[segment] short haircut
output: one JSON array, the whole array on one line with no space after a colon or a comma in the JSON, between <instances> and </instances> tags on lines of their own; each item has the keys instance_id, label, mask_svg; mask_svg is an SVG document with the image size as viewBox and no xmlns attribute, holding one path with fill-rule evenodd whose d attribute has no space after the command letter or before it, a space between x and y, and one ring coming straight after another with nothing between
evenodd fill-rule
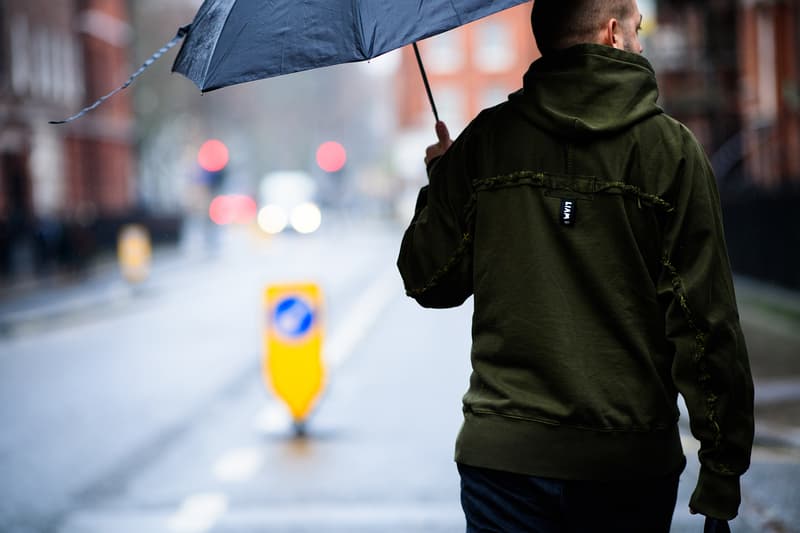
<instances>
[{"instance_id":1,"label":"short haircut","mask_svg":"<svg viewBox=\"0 0 800 533\"><path fill-rule=\"evenodd\" d=\"M621 21L632 15L635 0L534 0L531 18L533 33L540 52L544 55L552 51L583 43L594 42L596 33L611 19L615 18Z\"/></svg>"}]
</instances>

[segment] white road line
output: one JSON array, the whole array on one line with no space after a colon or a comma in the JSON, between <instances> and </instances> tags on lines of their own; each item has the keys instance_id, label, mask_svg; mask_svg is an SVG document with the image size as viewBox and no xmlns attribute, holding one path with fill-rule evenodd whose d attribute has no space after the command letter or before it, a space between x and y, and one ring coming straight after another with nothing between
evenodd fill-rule
<instances>
[{"instance_id":1,"label":"white road line","mask_svg":"<svg viewBox=\"0 0 800 533\"><path fill-rule=\"evenodd\" d=\"M174 526L168 515L157 509L120 510L101 509L73 514L63 529L63 533L194 533L208 531L211 527L227 531L323 531L334 530L380 531L387 530L419 533L433 531L464 531L464 515L455 495L454 501L387 501L368 503L356 503L331 500L298 503L270 504L256 506L250 505L240 507L232 506L224 516L216 516L212 525L198 523L191 529L188 521L179 529Z\"/></svg>"},{"instance_id":2,"label":"white road line","mask_svg":"<svg viewBox=\"0 0 800 533\"><path fill-rule=\"evenodd\" d=\"M380 277L376 278L346 313L346 319L331 335L324 348L325 359L330 370L334 370L343 365L370 328L377 320L382 312L394 296L400 294L400 283L396 269L392 268L383 273Z\"/></svg>"},{"instance_id":3,"label":"white road line","mask_svg":"<svg viewBox=\"0 0 800 533\"><path fill-rule=\"evenodd\" d=\"M226 495L219 493L201 493L187 497L183 502L177 512L168 518L168 527L170 531L177 533L203 533L212 529L227 511L228 507L228 499Z\"/></svg>"},{"instance_id":4,"label":"white road line","mask_svg":"<svg viewBox=\"0 0 800 533\"><path fill-rule=\"evenodd\" d=\"M253 478L263 465L264 461L264 455L261 449L255 447L232 449L217 460L213 468L214 475L218 481L227 482L244 482Z\"/></svg>"},{"instance_id":5,"label":"white road line","mask_svg":"<svg viewBox=\"0 0 800 533\"><path fill-rule=\"evenodd\" d=\"M313 502L276 506L242 508L228 514L220 524L233 530L251 531L249 530L267 531L280 530L301 525L306 528L317 528L321 530L334 524L343 530L347 527L360 530L380 530L385 528L402 526L405 531L421 531L440 530L444 527L463 530L464 522L463 512L458 502L378 502L367 504L355 504L331 501L332 502Z\"/></svg>"}]
</instances>

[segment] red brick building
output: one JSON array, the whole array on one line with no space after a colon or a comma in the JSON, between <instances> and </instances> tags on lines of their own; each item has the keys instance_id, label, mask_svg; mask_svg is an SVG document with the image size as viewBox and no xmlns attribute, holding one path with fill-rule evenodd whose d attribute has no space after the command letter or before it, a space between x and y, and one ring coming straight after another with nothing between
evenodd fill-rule
<instances>
[{"instance_id":1,"label":"red brick building","mask_svg":"<svg viewBox=\"0 0 800 533\"><path fill-rule=\"evenodd\" d=\"M656 67L662 91L662 100L668 111L687 124L697 135L711 156L722 182L735 178L766 188L773 188L789 182L800 182L800 57L797 52L800 45L800 4L794 0L752 0L700 2L685 0L663 0L658 2L657 30L648 39L646 53Z\"/></svg>"},{"instance_id":2,"label":"red brick building","mask_svg":"<svg viewBox=\"0 0 800 533\"><path fill-rule=\"evenodd\" d=\"M656 68L662 91L662 101L669 112L687 124L698 137L725 175L735 170L749 181L770 187L789 181L800 181L800 54L800 3L795 0L752 0L699 2L690 0L653 0L639 3L648 16L656 18L655 31L646 38L646 54ZM532 39L529 18L531 4L527 3L461 28L421 42L420 48L441 117L459 131L480 109L503 100L506 95L519 87L521 76L538 53ZM420 80L413 51L407 46L397 81L399 89L398 124L402 129L428 127L431 122L431 110Z\"/></svg>"},{"instance_id":3,"label":"red brick building","mask_svg":"<svg viewBox=\"0 0 800 533\"><path fill-rule=\"evenodd\" d=\"M59 126L49 125L48 120L63 118L118 85L129 74L128 50L131 34L125 0L5 0L0 6L0 270L6 274L24 274L34 262L37 235L43 221L54 227L78 222L85 225L106 216L118 216L134 206L134 143L132 113L128 96L123 92L89 115L71 124Z\"/></svg>"},{"instance_id":4,"label":"red brick building","mask_svg":"<svg viewBox=\"0 0 800 533\"><path fill-rule=\"evenodd\" d=\"M789 0L743 2L739 10L739 48L741 80L740 104L744 139L744 150L747 173L754 181L765 186L774 187L788 181L800 182L800 54L800 2Z\"/></svg>"},{"instance_id":5,"label":"red brick building","mask_svg":"<svg viewBox=\"0 0 800 533\"><path fill-rule=\"evenodd\" d=\"M534 59L539 56L531 33L530 20L531 3L525 3L462 27L420 42L419 47L440 116L451 128L451 132L458 132L483 108L502 102L512 92L520 88L522 76ZM412 47L405 47L398 75L398 127L406 129L432 125L432 112L424 90Z\"/></svg>"},{"instance_id":6,"label":"red brick building","mask_svg":"<svg viewBox=\"0 0 800 533\"><path fill-rule=\"evenodd\" d=\"M738 95L739 72L736 29L736 5L732 2L703 3L683 0L650 2L653 9L657 6L657 14L653 13L644 20L650 23L644 36L645 54L656 69L661 95L660 101L667 111L689 127L711 154L738 135L741 129Z\"/></svg>"},{"instance_id":7,"label":"red brick building","mask_svg":"<svg viewBox=\"0 0 800 533\"><path fill-rule=\"evenodd\" d=\"M794 212L800 199L800 5L800 0L638 0L645 17L644 53L655 67L661 91L660 104L693 131L708 152L720 183L730 256L737 272L800 289L800 233ZM502 101L506 94L516 89L529 62L537 56L529 24L530 2L459 29L425 41L420 46L440 113L455 134L483 107ZM425 144L433 143L432 117L412 51L406 49L397 82L399 99L397 122L413 140L401 156L399 168L419 169ZM424 176L404 172L412 190Z\"/></svg>"},{"instance_id":8,"label":"red brick building","mask_svg":"<svg viewBox=\"0 0 800 533\"><path fill-rule=\"evenodd\" d=\"M664 107L695 132L711 158L720 187L729 252L733 266L738 273L800 289L800 233L794 213L800 198L800 3L795 0L716 0L705 2L693 0L658 0L657 27L646 43L646 54L657 68Z\"/></svg>"}]
</instances>

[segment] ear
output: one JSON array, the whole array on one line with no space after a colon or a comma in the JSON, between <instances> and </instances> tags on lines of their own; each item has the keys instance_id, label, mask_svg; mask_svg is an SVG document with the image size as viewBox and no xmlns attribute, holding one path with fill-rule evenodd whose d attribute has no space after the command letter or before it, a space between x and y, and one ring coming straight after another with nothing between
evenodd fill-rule
<instances>
[{"instance_id":1,"label":"ear","mask_svg":"<svg viewBox=\"0 0 800 533\"><path fill-rule=\"evenodd\" d=\"M611 18L602 30L602 44L616 48L621 48L621 42L618 36L619 28L620 30L619 21L615 18Z\"/></svg>"}]
</instances>

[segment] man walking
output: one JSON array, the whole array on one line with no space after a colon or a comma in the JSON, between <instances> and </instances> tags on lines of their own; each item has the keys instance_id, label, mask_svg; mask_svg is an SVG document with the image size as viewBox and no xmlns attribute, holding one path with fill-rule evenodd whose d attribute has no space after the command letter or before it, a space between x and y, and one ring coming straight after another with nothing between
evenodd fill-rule
<instances>
[{"instance_id":1,"label":"man walking","mask_svg":"<svg viewBox=\"0 0 800 533\"><path fill-rule=\"evenodd\" d=\"M463 402L464 422L455 446L468 531L562 531L669 532L680 475L685 465L678 428L678 392L686 400L693 434L700 442L700 474L689 508L723 524L738 514L741 475L748 469L753 436L753 387L745 345L739 323L714 177L704 152L690 132L656 106L658 91L652 66L642 57L638 34L642 18L635 0L536 0L532 14L533 32L543 57L532 64L520 90L503 103L480 113L453 143L443 123L436 124L439 142L427 149L429 184L420 191L413 221L403 237L398 263L408 295L427 308L455 307L474 294L472 374Z\"/></svg>"}]
</instances>

